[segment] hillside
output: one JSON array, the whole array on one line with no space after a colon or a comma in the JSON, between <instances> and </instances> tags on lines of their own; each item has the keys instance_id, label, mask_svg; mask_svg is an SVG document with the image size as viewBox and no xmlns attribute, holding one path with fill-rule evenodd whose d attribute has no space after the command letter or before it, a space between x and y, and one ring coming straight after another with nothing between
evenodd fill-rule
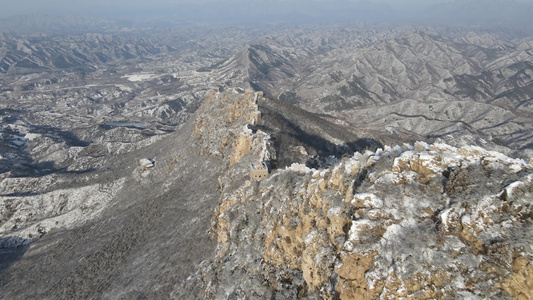
<instances>
[{"instance_id":1,"label":"hillside","mask_svg":"<svg viewBox=\"0 0 533 300\"><path fill-rule=\"evenodd\" d=\"M437 28L415 28L407 26L392 29L385 27L372 30L363 30L358 36L356 30L317 30L265 38L259 43L246 48L218 67L213 73L249 82L250 86L263 90L287 102L298 105L314 112L331 114L359 128L379 131L383 135L396 131L432 139L452 134L456 137L466 134L472 134L515 150L526 150L532 142L530 98L532 91L532 45L530 37L524 37L504 31L474 31Z\"/></svg>"},{"instance_id":2,"label":"hillside","mask_svg":"<svg viewBox=\"0 0 533 300\"><path fill-rule=\"evenodd\" d=\"M92 169L86 172L72 173L57 172L38 177L4 177L1 184L2 192L2 247L14 253L1 263L4 271L0 280L4 294L7 298L30 297L68 299L73 297L90 298L138 297L167 298L171 292L188 293L198 292L198 287L180 291L179 284L195 272L197 264L211 257L216 244L207 233L220 188L228 180L242 182L247 181L248 163L262 159L266 150L273 159L279 152L280 163L287 163L288 156L285 151L300 146L310 151L321 148L309 140L300 140L298 144L278 134L279 141L266 149L270 132L244 130L249 121L248 114L258 108L253 102L253 95L230 91L222 93L211 93L193 119L181 126L179 130L160 139L147 140L146 145L122 154L93 157L88 162ZM292 117L308 115L299 132L342 145L351 141L340 138L355 138L355 134L342 135L329 130L335 126L294 107L288 109ZM269 111L258 125L266 129L279 124L269 120L285 120L290 115ZM142 170L136 162L143 157L155 158L154 169ZM268 99L261 97L261 107L270 107ZM77 160L83 160L81 152ZM313 158L306 155L304 161Z\"/></svg>"},{"instance_id":3,"label":"hillside","mask_svg":"<svg viewBox=\"0 0 533 300\"><path fill-rule=\"evenodd\" d=\"M531 94L533 70L531 37L514 30L377 24L301 26L276 24L258 28L193 25L170 29L123 32L54 34L2 34L0 40L5 71L0 74L0 299L434 299L533 299L532 195L533 191ZM25 59L36 64L26 68ZM77 20L82 28L89 21Z\"/></svg>"}]
</instances>

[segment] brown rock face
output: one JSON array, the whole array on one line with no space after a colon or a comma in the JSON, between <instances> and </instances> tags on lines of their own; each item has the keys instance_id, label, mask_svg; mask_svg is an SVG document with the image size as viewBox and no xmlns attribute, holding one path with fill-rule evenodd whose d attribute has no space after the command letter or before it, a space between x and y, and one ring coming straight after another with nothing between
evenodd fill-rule
<instances>
[{"instance_id":1,"label":"brown rock face","mask_svg":"<svg viewBox=\"0 0 533 300\"><path fill-rule=\"evenodd\" d=\"M201 275L209 287L208 299L226 298L225 291L232 290L237 297L295 299L456 299L475 298L500 299L531 299L533 269L530 258L533 253L530 234L533 175L524 161L475 147L455 148L446 144L426 145L420 142L414 151L410 146L406 152L391 147L343 158L322 169L312 169L296 164L282 170L275 170L260 183L243 183L238 190L223 189L220 207L215 213L214 228L218 233L219 255ZM230 272L246 283L240 283L208 275Z\"/></svg>"},{"instance_id":2,"label":"brown rock face","mask_svg":"<svg viewBox=\"0 0 533 300\"><path fill-rule=\"evenodd\" d=\"M504 280L501 284L502 289L514 298L520 300L529 300L533 299L533 265L530 259L523 257L518 257L514 259L512 266L513 273L511 277Z\"/></svg>"},{"instance_id":3,"label":"brown rock face","mask_svg":"<svg viewBox=\"0 0 533 300\"><path fill-rule=\"evenodd\" d=\"M457 195L462 192L466 192L468 187L469 174L467 169L459 167L454 170L450 172L447 184L446 185L446 192L451 196Z\"/></svg>"},{"instance_id":4,"label":"brown rock face","mask_svg":"<svg viewBox=\"0 0 533 300\"><path fill-rule=\"evenodd\" d=\"M379 292L370 288L365 278L365 273L370 267L374 258L378 253L374 251L366 254L343 254L341 257L341 265L335 271L339 276L339 280L336 287L336 291L340 294L340 299L345 300L356 300L375 299Z\"/></svg>"},{"instance_id":5,"label":"brown rock face","mask_svg":"<svg viewBox=\"0 0 533 300\"><path fill-rule=\"evenodd\" d=\"M230 165L232 165L239 161L243 157L250 152L251 148L251 137L241 134L237 140L230 160Z\"/></svg>"},{"instance_id":6,"label":"brown rock face","mask_svg":"<svg viewBox=\"0 0 533 300\"><path fill-rule=\"evenodd\" d=\"M252 112L257 110L257 105L254 100L254 95L241 94L235 95L230 92L217 93L213 91L209 95L202 106L198 110L197 120L192 134L196 139L197 143L200 147L200 154L225 160L229 157L229 161L230 165L237 163L240 159L250 152L254 145L252 133L247 127L249 120L248 116Z\"/></svg>"}]
</instances>

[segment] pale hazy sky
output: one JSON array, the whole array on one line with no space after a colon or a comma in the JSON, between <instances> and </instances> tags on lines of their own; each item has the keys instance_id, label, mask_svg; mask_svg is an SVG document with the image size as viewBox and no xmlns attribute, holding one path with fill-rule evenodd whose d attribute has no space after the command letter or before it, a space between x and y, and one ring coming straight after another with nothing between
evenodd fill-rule
<instances>
[{"instance_id":1,"label":"pale hazy sky","mask_svg":"<svg viewBox=\"0 0 533 300\"><path fill-rule=\"evenodd\" d=\"M142 10L153 11L161 9L179 9L180 4L189 3L193 3L197 4L214 2L219 3L233 3L244 2L249 3L253 1L261 2L263 5L267 3L276 6L282 3L294 2L296 0L220 0L216 1L210 0L149 0L80 0L0 0L0 17L5 17L17 15L23 15L41 13L58 15L71 14L83 14L87 12L90 14L100 11L104 14L121 10L130 11ZM403 7L424 6L447 1L448 0L366 0L367 2L380 3L386 3L393 7ZM316 1L341 2L352 1L354 0L314 0Z\"/></svg>"},{"instance_id":2,"label":"pale hazy sky","mask_svg":"<svg viewBox=\"0 0 533 300\"><path fill-rule=\"evenodd\" d=\"M169 15L183 13L188 17L192 18L196 15L209 13L213 14L223 9L225 13L233 14L233 8L238 11L260 10L282 12L287 11L298 14L304 11L314 3L320 3L331 13L336 14L335 5L342 7L351 2L385 3L402 15L407 15L411 12L418 11L439 3L452 2L458 3L479 2L492 2L497 0L372 0L0 0L0 18L19 15L43 14L54 15L85 15L111 17L121 17L165 14ZM504 1L533 3L533 0L500 0ZM191 8L191 4L197 5ZM188 9L183 7L189 5ZM259 4L256 8L254 4Z\"/></svg>"}]
</instances>

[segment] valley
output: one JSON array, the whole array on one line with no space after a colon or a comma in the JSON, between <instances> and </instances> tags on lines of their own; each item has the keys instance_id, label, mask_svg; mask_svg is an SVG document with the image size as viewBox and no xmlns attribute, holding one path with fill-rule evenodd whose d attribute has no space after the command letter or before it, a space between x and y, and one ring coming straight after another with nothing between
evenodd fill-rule
<instances>
[{"instance_id":1,"label":"valley","mask_svg":"<svg viewBox=\"0 0 533 300\"><path fill-rule=\"evenodd\" d=\"M533 294L532 271L533 115L533 36L514 29L393 24L259 24L254 26L193 24L151 29L107 21L100 23L60 19L73 30L29 33L12 31L0 35L0 292L3 299L394 299L529 299ZM258 163L269 171L255 179L250 166Z\"/></svg>"}]
</instances>

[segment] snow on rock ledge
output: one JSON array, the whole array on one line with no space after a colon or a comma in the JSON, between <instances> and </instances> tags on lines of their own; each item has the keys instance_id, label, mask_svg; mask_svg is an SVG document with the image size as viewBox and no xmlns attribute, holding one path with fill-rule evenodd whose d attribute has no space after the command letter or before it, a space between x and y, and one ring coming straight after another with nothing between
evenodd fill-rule
<instances>
[{"instance_id":1,"label":"snow on rock ledge","mask_svg":"<svg viewBox=\"0 0 533 300\"><path fill-rule=\"evenodd\" d=\"M533 267L532 220L533 178L531 166L522 160L510 158L502 154L477 147L456 148L445 144L428 144L419 142L413 145L386 147L375 152L356 153L353 157L343 158L330 168L318 170L295 164L254 185L244 184L237 190L223 191L221 205L214 214L213 235L220 237L217 257L204 265L199 277L206 287L206 297L212 299L241 298L264 298L381 299L413 298L466 299L525 299L533 297L532 281ZM231 276L213 276L220 273L231 272Z\"/></svg>"},{"instance_id":2,"label":"snow on rock ledge","mask_svg":"<svg viewBox=\"0 0 533 300\"><path fill-rule=\"evenodd\" d=\"M121 189L124 183L124 178L116 181L105 184L96 184L74 189L69 189L55 190L48 193L24 196L0 197L0 236L14 236L26 239L29 242L47 233L48 231L59 228L72 228L82 225L84 221L92 219L104 209L108 201L112 200Z\"/></svg>"}]
</instances>

